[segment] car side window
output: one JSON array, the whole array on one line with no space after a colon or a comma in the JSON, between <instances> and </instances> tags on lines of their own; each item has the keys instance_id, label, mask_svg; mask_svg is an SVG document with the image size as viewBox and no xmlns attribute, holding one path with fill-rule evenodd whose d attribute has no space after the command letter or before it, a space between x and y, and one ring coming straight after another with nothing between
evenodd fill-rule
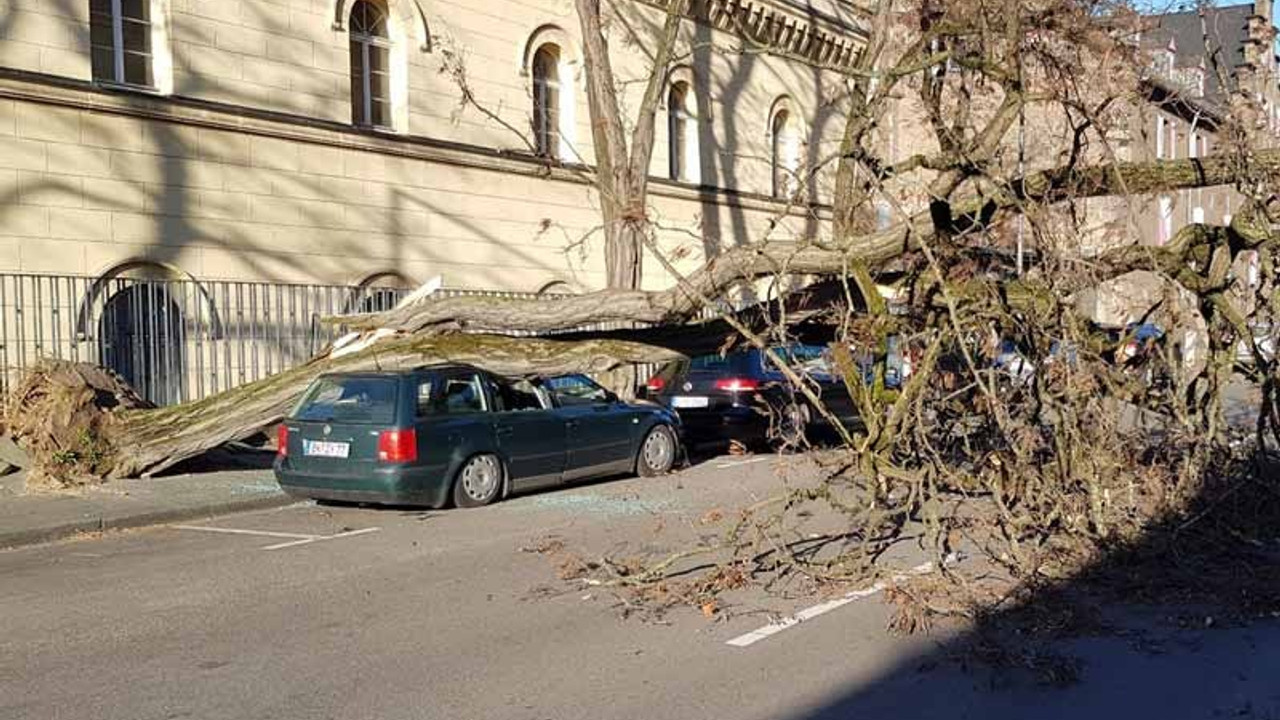
<instances>
[{"instance_id":1,"label":"car side window","mask_svg":"<svg viewBox=\"0 0 1280 720\"><path fill-rule=\"evenodd\" d=\"M419 417L432 414L432 395L433 383L431 379L419 381L416 394L416 412Z\"/></svg>"},{"instance_id":2,"label":"car side window","mask_svg":"<svg viewBox=\"0 0 1280 720\"><path fill-rule=\"evenodd\" d=\"M439 379L438 387L430 406L432 414L462 414L483 412L487 410L482 381L480 374L469 374Z\"/></svg>"},{"instance_id":3,"label":"car side window","mask_svg":"<svg viewBox=\"0 0 1280 720\"><path fill-rule=\"evenodd\" d=\"M569 375L547 379L546 385L557 400L558 404L565 407L601 404L609 403L609 392L583 375Z\"/></svg>"},{"instance_id":4,"label":"car side window","mask_svg":"<svg viewBox=\"0 0 1280 720\"><path fill-rule=\"evenodd\" d=\"M494 393L498 405L497 410L510 412L515 411L532 411L545 409L542 397L535 386L529 381L525 379L511 380L495 379L493 383Z\"/></svg>"}]
</instances>

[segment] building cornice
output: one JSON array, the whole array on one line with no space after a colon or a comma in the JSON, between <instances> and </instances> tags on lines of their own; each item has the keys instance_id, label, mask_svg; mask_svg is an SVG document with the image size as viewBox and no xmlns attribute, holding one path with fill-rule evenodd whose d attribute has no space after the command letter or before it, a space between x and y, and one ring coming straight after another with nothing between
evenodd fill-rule
<instances>
[{"instance_id":1,"label":"building cornice","mask_svg":"<svg viewBox=\"0 0 1280 720\"><path fill-rule=\"evenodd\" d=\"M0 67L0 98L133 118L285 140L302 143L420 160L447 165L491 171L581 185L590 185L589 168L549 165L545 159L522 151L512 151L449 141L418 135L381 133L327 120L179 96L164 96L101 86L88 82ZM652 177L649 191L656 196L780 214L830 216L830 205L817 204L789 208L788 204L765 195L707 186L691 186Z\"/></svg>"},{"instance_id":2,"label":"building cornice","mask_svg":"<svg viewBox=\"0 0 1280 720\"><path fill-rule=\"evenodd\" d=\"M794 0L690 0L688 13L694 20L736 36L754 45L760 46L789 57L801 59L822 67L840 69L852 66L867 36L866 23L836 17L824 12L803 6ZM650 5L665 9L675 0L641 0ZM862 18L866 14L849 3L849 12Z\"/></svg>"}]
</instances>

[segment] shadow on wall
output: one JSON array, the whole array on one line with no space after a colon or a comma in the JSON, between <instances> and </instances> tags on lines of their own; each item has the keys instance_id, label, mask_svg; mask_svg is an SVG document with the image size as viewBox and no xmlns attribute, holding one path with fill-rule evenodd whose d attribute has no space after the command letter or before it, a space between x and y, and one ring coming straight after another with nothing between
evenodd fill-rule
<instances>
[{"instance_id":1,"label":"shadow on wall","mask_svg":"<svg viewBox=\"0 0 1280 720\"><path fill-rule=\"evenodd\" d=\"M1096 563L1061 583L1034 590L1024 602L978 619L974 629L941 644L931 652L907 659L869 684L852 688L791 720L847 720L855 718L979 718L986 720L1122 718L1273 720L1280 717L1280 489L1276 485L1280 464L1260 469L1258 480L1233 497L1219 490L1199 497L1189 512L1155 523L1140 539L1111 549Z\"/></svg>"},{"instance_id":2,"label":"shadow on wall","mask_svg":"<svg viewBox=\"0 0 1280 720\"><path fill-rule=\"evenodd\" d=\"M738 204L721 202L716 187L739 188L738 155L740 136L739 122L742 118L753 120L758 113L742 112L743 91L758 62L756 54L745 54L734 64L731 74L721 83L715 85L713 62L716 52L713 46L715 32L703 22L694 26L693 74L704 88L696 94L698 116L712 121L699 123L698 129L702 160L702 184L701 191L704 256L710 259L729 247L750 243L745 213ZM719 100L719 118L713 111L711 100L713 95ZM728 213L728 228L723 225L722 213ZM722 134L715 133L717 124L721 124ZM752 298L742 298L747 303Z\"/></svg>"}]
</instances>

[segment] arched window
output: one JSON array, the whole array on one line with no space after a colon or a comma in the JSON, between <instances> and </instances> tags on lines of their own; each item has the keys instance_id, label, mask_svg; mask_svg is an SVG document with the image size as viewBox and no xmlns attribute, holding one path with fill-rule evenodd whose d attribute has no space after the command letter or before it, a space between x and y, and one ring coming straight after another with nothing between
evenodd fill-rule
<instances>
[{"instance_id":1,"label":"arched window","mask_svg":"<svg viewBox=\"0 0 1280 720\"><path fill-rule=\"evenodd\" d=\"M561 90L560 65L560 49L556 45L547 43L539 47L535 53L532 64L533 86L533 127L537 152L542 155L550 157L559 156L561 140L560 123Z\"/></svg>"},{"instance_id":2,"label":"arched window","mask_svg":"<svg viewBox=\"0 0 1280 720\"><path fill-rule=\"evenodd\" d=\"M545 284L535 293L540 296L562 296L575 294L572 286L568 283L562 280L555 280Z\"/></svg>"},{"instance_id":3,"label":"arched window","mask_svg":"<svg viewBox=\"0 0 1280 720\"><path fill-rule=\"evenodd\" d=\"M349 21L351 68L351 94L353 105L353 122L358 125L387 129L393 128L391 66L391 54L392 44L388 26L388 17L384 6L370 0L359 0L352 8Z\"/></svg>"},{"instance_id":4,"label":"arched window","mask_svg":"<svg viewBox=\"0 0 1280 720\"><path fill-rule=\"evenodd\" d=\"M671 84L667 97L670 176L673 180L696 183L700 181L700 159L698 147L696 98L688 82L680 81Z\"/></svg>"},{"instance_id":5,"label":"arched window","mask_svg":"<svg viewBox=\"0 0 1280 720\"><path fill-rule=\"evenodd\" d=\"M799 134L792 114L786 107L776 110L771 122L770 132L771 136L771 153L772 193L775 198L790 199L798 189L799 149Z\"/></svg>"},{"instance_id":6,"label":"arched window","mask_svg":"<svg viewBox=\"0 0 1280 720\"><path fill-rule=\"evenodd\" d=\"M357 284L344 306L343 313L371 313L384 312L392 309L405 297L413 291L415 283L397 271L386 271L367 276Z\"/></svg>"}]
</instances>

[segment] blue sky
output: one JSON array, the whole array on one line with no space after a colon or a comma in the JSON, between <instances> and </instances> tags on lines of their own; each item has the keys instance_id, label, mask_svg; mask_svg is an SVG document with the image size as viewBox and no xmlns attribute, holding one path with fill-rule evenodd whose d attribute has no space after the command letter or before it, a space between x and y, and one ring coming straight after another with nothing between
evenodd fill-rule
<instances>
[{"instance_id":1,"label":"blue sky","mask_svg":"<svg viewBox=\"0 0 1280 720\"><path fill-rule=\"evenodd\" d=\"M1165 12L1185 8L1191 8L1195 6L1196 2L1185 0L1135 0L1136 6L1144 11L1150 9L1156 12ZM1248 0L1219 0L1213 3L1219 6L1249 4ZM1276 21L1276 6L1280 4L1280 0L1276 0L1273 6L1273 25Z\"/></svg>"}]
</instances>

